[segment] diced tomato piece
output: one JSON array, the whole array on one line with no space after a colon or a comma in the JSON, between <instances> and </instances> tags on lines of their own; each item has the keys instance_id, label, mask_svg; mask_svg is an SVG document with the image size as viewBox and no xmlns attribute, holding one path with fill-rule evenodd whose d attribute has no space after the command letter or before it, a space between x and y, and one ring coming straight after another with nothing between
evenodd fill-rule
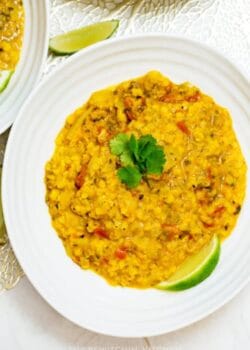
<instances>
[{"instance_id":1,"label":"diced tomato piece","mask_svg":"<svg viewBox=\"0 0 250 350\"><path fill-rule=\"evenodd\" d=\"M144 106L146 105L146 98L143 96L141 96L140 100L141 98L141 105Z\"/></svg>"},{"instance_id":2,"label":"diced tomato piece","mask_svg":"<svg viewBox=\"0 0 250 350\"><path fill-rule=\"evenodd\" d=\"M80 171L77 175L75 179L75 187L78 189L80 189L84 183L85 177L87 173L87 166L85 165L83 165Z\"/></svg>"},{"instance_id":3,"label":"diced tomato piece","mask_svg":"<svg viewBox=\"0 0 250 350\"><path fill-rule=\"evenodd\" d=\"M118 259L122 259L121 260L126 258L127 254L126 250L122 248L118 248L115 253L115 255Z\"/></svg>"},{"instance_id":4,"label":"diced tomato piece","mask_svg":"<svg viewBox=\"0 0 250 350\"><path fill-rule=\"evenodd\" d=\"M196 101L200 100L201 96L199 91L198 91L193 95L188 97L185 99L189 102L198 102Z\"/></svg>"},{"instance_id":5,"label":"diced tomato piece","mask_svg":"<svg viewBox=\"0 0 250 350\"><path fill-rule=\"evenodd\" d=\"M109 236L106 230L99 227L97 227L94 231L93 233L100 237L105 238L107 238L108 240Z\"/></svg>"},{"instance_id":6,"label":"diced tomato piece","mask_svg":"<svg viewBox=\"0 0 250 350\"><path fill-rule=\"evenodd\" d=\"M137 118L135 116L133 113L130 109L125 109L125 113L129 122Z\"/></svg>"},{"instance_id":7,"label":"diced tomato piece","mask_svg":"<svg viewBox=\"0 0 250 350\"><path fill-rule=\"evenodd\" d=\"M210 228L214 226L214 224L212 223L207 223L202 221L203 226L206 228Z\"/></svg>"},{"instance_id":8,"label":"diced tomato piece","mask_svg":"<svg viewBox=\"0 0 250 350\"><path fill-rule=\"evenodd\" d=\"M169 239L173 239L176 236L180 234L180 232L179 228L174 225L168 224L162 224L162 230L166 232L167 236Z\"/></svg>"},{"instance_id":9,"label":"diced tomato piece","mask_svg":"<svg viewBox=\"0 0 250 350\"><path fill-rule=\"evenodd\" d=\"M212 178L212 172L210 167L208 167L206 173L207 171L207 176L210 181Z\"/></svg>"},{"instance_id":10,"label":"diced tomato piece","mask_svg":"<svg viewBox=\"0 0 250 350\"><path fill-rule=\"evenodd\" d=\"M205 199L202 199L198 201L201 206L206 206L208 203L209 202Z\"/></svg>"},{"instance_id":11,"label":"diced tomato piece","mask_svg":"<svg viewBox=\"0 0 250 350\"><path fill-rule=\"evenodd\" d=\"M180 121L176 123L177 126L181 131L187 135L190 135L190 132L184 121Z\"/></svg>"},{"instance_id":12,"label":"diced tomato piece","mask_svg":"<svg viewBox=\"0 0 250 350\"><path fill-rule=\"evenodd\" d=\"M130 108L133 107L133 102L132 98L128 97L125 97L124 100L124 104L126 108Z\"/></svg>"},{"instance_id":13,"label":"diced tomato piece","mask_svg":"<svg viewBox=\"0 0 250 350\"><path fill-rule=\"evenodd\" d=\"M176 102L176 96L174 96L170 94L166 94L162 96L159 98L160 103L161 102L174 103Z\"/></svg>"},{"instance_id":14,"label":"diced tomato piece","mask_svg":"<svg viewBox=\"0 0 250 350\"><path fill-rule=\"evenodd\" d=\"M173 86L171 82L168 86L166 86L164 95L162 95L159 99L160 102L176 102L176 94L175 96L173 92L172 94L172 88Z\"/></svg>"},{"instance_id":15,"label":"diced tomato piece","mask_svg":"<svg viewBox=\"0 0 250 350\"><path fill-rule=\"evenodd\" d=\"M174 225L170 224L162 224L162 228L167 231L173 233L177 234L181 231Z\"/></svg>"},{"instance_id":16,"label":"diced tomato piece","mask_svg":"<svg viewBox=\"0 0 250 350\"><path fill-rule=\"evenodd\" d=\"M101 258L101 263L105 265L109 263L109 259L108 258L104 256L104 257Z\"/></svg>"},{"instance_id":17,"label":"diced tomato piece","mask_svg":"<svg viewBox=\"0 0 250 350\"><path fill-rule=\"evenodd\" d=\"M218 206L214 211L212 214L212 216L218 216L223 215L221 214L225 211L225 207L223 206Z\"/></svg>"}]
</instances>

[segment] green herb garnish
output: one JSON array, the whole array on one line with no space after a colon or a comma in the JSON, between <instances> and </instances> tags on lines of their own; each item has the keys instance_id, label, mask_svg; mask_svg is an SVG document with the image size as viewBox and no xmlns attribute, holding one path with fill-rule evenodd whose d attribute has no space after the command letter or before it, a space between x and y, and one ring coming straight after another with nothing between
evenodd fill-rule
<instances>
[{"instance_id":1,"label":"green herb garnish","mask_svg":"<svg viewBox=\"0 0 250 350\"><path fill-rule=\"evenodd\" d=\"M157 141L152 135L144 135L137 140L133 134L130 137L126 134L121 133L115 136L110 142L110 147L111 153L119 157L120 161L122 167L118 170L117 174L122 183L126 184L130 189L138 186L142 179L146 181L149 184L147 177L148 174L160 175L163 171L164 165L166 161L163 149L163 146L157 145Z\"/></svg>"}]
</instances>

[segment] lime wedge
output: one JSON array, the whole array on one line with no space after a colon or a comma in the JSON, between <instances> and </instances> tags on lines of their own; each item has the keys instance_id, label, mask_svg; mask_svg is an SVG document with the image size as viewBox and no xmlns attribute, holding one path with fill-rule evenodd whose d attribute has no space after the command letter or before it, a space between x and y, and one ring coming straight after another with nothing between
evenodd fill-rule
<instances>
[{"instance_id":1,"label":"lime wedge","mask_svg":"<svg viewBox=\"0 0 250 350\"><path fill-rule=\"evenodd\" d=\"M3 216L2 208L1 193L1 181L2 171L2 167L0 167L0 245L5 243L6 241L6 236L6 232Z\"/></svg>"},{"instance_id":2,"label":"lime wedge","mask_svg":"<svg viewBox=\"0 0 250 350\"><path fill-rule=\"evenodd\" d=\"M7 86L14 71L12 70L0 70L0 93L4 91Z\"/></svg>"},{"instance_id":3,"label":"lime wedge","mask_svg":"<svg viewBox=\"0 0 250 350\"><path fill-rule=\"evenodd\" d=\"M110 21L100 22L78 29L71 31L61 35L56 36L50 39L49 46L50 49L53 53L61 55L67 54L71 54L86 47L95 43L106 39L110 37L115 31L119 25L119 20L112 20Z\"/></svg>"},{"instance_id":4,"label":"lime wedge","mask_svg":"<svg viewBox=\"0 0 250 350\"><path fill-rule=\"evenodd\" d=\"M216 266L219 260L220 252L220 241L218 237L214 236L210 242L205 246L196 254L188 258L177 270L168 280L160 283L155 287L158 289L172 291L181 291L192 287L200 283L205 279L212 273Z\"/></svg>"}]
</instances>

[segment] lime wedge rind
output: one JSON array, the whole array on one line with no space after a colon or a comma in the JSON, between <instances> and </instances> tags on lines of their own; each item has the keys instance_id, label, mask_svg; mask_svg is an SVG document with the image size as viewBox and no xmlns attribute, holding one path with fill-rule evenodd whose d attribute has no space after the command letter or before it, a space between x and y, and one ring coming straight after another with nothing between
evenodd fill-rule
<instances>
[{"instance_id":1,"label":"lime wedge rind","mask_svg":"<svg viewBox=\"0 0 250 350\"><path fill-rule=\"evenodd\" d=\"M119 25L119 20L109 20L111 21L100 22L96 23L68 32L64 34L58 35L50 39L49 43L49 47L50 51L57 55L65 55L72 54L86 47L94 44L100 41L105 40L112 36L117 29Z\"/></svg>"},{"instance_id":2,"label":"lime wedge rind","mask_svg":"<svg viewBox=\"0 0 250 350\"><path fill-rule=\"evenodd\" d=\"M0 93L2 93L7 87L14 72L13 70L0 70Z\"/></svg>"},{"instance_id":3,"label":"lime wedge rind","mask_svg":"<svg viewBox=\"0 0 250 350\"><path fill-rule=\"evenodd\" d=\"M167 281L162 282L158 284L155 288L162 290L171 291L182 291L193 287L199 284L211 275L218 263L220 255L220 242L219 237L215 236L210 243L210 253L199 266L194 267L194 268L190 273L183 277L175 280L175 274Z\"/></svg>"}]
</instances>

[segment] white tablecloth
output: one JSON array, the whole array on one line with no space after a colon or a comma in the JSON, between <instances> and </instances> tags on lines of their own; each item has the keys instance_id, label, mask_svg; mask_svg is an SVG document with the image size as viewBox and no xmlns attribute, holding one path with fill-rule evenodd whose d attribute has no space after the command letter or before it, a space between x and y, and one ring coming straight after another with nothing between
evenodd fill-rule
<instances>
[{"instance_id":1,"label":"white tablecloth","mask_svg":"<svg viewBox=\"0 0 250 350\"><path fill-rule=\"evenodd\" d=\"M0 297L0 350L108 350L213 350L245 350L249 349L250 343L250 284L236 297L232 301L209 317L195 324L173 333L157 337L137 339L123 339L99 335L80 328L62 317L47 304L34 289L28 281L25 276L18 285L12 290L2 294Z\"/></svg>"},{"instance_id":2,"label":"white tablecloth","mask_svg":"<svg viewBox=\"0 0 250 350\"><path fill-rule=\"evenodd\" d=\"M249 349L250 343L250 284L228 304L214 314L198 323L176 332L159 337L136 339L123 339L102 336L82 329L74 325L55 312L37 293L25 276L18 285L10 291L3 292L0 296L0 350L36 349L57 350L104 349L111 350L126 349L130 350L143 349L170 350L216 350ZM163 32L182 35L199 40L208 44L220 51L230 59L250 78L250 0L134 0L128 1L118 0L51 0L51 35L102 19L113 18L121 19L121 24L117 36L145 32ZM44 73L49 73L56 65L60 64L63 58L53 59L49 57Z\"/></svg>"}]
</instances>

